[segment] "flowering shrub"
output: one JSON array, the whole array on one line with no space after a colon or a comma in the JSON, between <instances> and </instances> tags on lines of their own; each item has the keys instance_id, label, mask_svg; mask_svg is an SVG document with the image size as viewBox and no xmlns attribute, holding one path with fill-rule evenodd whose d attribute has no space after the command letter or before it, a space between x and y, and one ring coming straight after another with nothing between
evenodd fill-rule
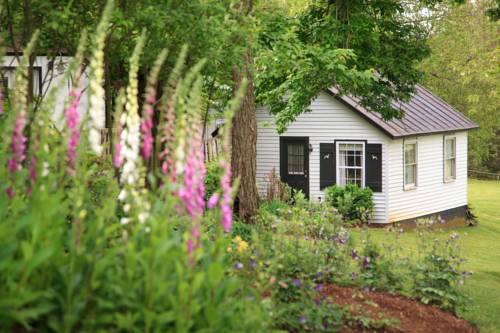
<instances>
[{"instance_id":1,"label":"flowering shrub","mask_svg":"<svg viewBox=\"0 0 500 333\"><path fill-rule=\"evenodd\" d=\"M395 256L394 248L391 249L385 248L380 245L373 242L370 237L366 237L362 243L362 248L359 254L354 249L351 255L354 260L358 262L359 272L358 281L362 286L373 290L378 289L386 290L392 292L401 292L406 278L403 272L397 270L404 265L408 264Z\"/></svg>"},{"instance_id":2,"label":"flowering shrub","mask_svg":"<svg viewBox=\"0 0 500 333\"><path fill-rule=\"evenodd\" d=\"M212 199L209 212L205 213L205 173L199 127L202 108L200 66L196 66L175 85L169 82L163 96L168 102L156 104L156 73L166 53L160 54L156 67L152 69L142 114L138 103L137 72L144 39L140 37L130 63L129 85L115 102L121 126L113 159L104 155L99 133L103 125L102 54L110 9L109 3L96 32L90 59L90 108L83 117L78 112L81 88L77 78L67 101L64 126L61 132L55 131L49 117L55 100L49 95L35 115L27 101L27 64L36 36L26 49L17 73L16 89L7 102L10 110L0 116L0 269L0 331L72 332L122 331L137 332L151 331L266 332L269 320L259 293L236 276L228 274L232 269L231 255L224 249L232 245L242 256L250 247L243 239L231 240L232 218L232 192L229 165L224 157L220 161L222 175L218 190L219 198ZM152 112L159 112L163 122L158 140L151 136ZM160 151L159 164L148 175L145 167L154 152ZM83 41L71 69L79 76L84 50ZM237 98L225 114L229 125L237 104ZM207 225L219 225L210 237L205 231ZM149 189L144 184L148 176Z\"/></svg>"}]
</instances>

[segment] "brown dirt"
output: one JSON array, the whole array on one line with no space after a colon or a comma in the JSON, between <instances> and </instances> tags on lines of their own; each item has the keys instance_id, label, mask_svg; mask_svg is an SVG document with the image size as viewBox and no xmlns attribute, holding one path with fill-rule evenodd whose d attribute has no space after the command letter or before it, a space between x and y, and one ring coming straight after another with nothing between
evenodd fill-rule
<instances>
[{"instance_id":1,"label":"brown dirt","mask_svg":"<svg viewBox=\"0 0 500 333\"><path fill-rule=\"evenodd\" d=\"M365 291L355 288L331 285L325 287L322 294L336 304L350 309L352 315L362 315L374 319L394 319L400 323L378 330L378 332L397 333L403 332L420 333L475 333L479 332L476 327L465 320L456 317L452 314L431 306L425 305L417 301L398 295L393 295L383 292L379 292ZM373 330L368 330L361 328L346 327L341 331L344 333L356 333L373 332Z\"/></svg>"}]
</instances>

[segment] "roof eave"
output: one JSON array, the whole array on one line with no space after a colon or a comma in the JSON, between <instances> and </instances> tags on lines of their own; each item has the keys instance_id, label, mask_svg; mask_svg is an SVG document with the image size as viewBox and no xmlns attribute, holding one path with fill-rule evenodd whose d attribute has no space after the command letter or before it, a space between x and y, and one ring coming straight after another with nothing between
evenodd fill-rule
<instances>
[{"instance_id":1,"label":"roof eave","mask_svg":"<svg viewBox=\"0 0 500 333\"><path fill-rule=\"evenodd\" d=\"M327 88L326 92L336 99L349 108L354 111L364 119L374 126L380 130L385 134L392 139L398 138L396 136L385 128L369 117L364 114L364 113L360 112L354 107L347 102L339 95Z\"/></svg>"}]
</instances>

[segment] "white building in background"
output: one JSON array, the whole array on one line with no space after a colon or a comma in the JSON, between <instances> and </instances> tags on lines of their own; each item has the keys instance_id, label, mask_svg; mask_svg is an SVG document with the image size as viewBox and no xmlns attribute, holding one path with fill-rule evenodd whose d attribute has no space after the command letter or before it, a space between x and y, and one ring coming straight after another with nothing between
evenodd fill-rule
<instances>
[{"instance_id":1,"label":"white building in background","mask_svg":"<svg viewBox=\"0 0 500 333\"><path fill-rule=\"evenodd\" d=\"M372 188L375 207L372 223L410 222L418 218L436 216L451 222L464 219L467 209L467 130L478 128L476 124L423 87L418 85L410 102L394 104L405 112L404 119L384 121L378 113L371 112L362 107L358 99L350 96L339 96L334 88L328 89L311 102L310 112L299 115L283 135L276 133L273 116L268 113L265 107L257 109L257 180L261 194L265 194L268 174L274 169L281 179L292 187L301 191L312 200L323 200L325 188L334 184L342 186L349 183Z\"/></svg>"},{"instance_id":2,"label":"white building in background","mask_svg":"<svg viewBox=\"0 0 500 333\"><path fill-rule=\"evenodd\" d=\"M32 70L33 96L41 98L47 98L52 91L56 93L55 107L52 113L52 118L58 127L62 125L63 114L65 105L68 100L69 93L72 86L72 74L66 80L64 78L71 62L73 58L69 56L58 56L50 57L43 55L35 57ZM15 71L19 64L19 55L13 52L7 52L0 63L0 82L2 85L2 91L4 95L9 96L9 91L15 87ZM82 114L88 108L88 78L85 72L82 74L80 87L83 91L79 110Z\"/></svg>"}]
</instances>

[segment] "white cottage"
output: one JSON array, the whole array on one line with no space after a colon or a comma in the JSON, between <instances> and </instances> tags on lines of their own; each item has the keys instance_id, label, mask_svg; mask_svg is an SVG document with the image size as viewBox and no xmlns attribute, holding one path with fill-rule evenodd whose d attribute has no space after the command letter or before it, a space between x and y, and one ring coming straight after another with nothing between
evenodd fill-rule
<instances>
[{"instance_id":1,"label":"white cottage","mask_svg":"<svg viewBox=\"0 0 500 333\"><path fill-rule=\"evenodd\" d=\"M61 125L65 103L68 99L69 93L72 87L72 77L64 78L73 57L62 55L55 56L37 55L34 60L32 70L32 78L33 96L36 98L44 98L48 96L53 89L58 89L55 98L55 107L52 114L52 118L56 125ZM9 49L4 57L0 59L0 84L2 84L2 89L3 93L8 95L9 91L15 87L15 71L19 65L19 58L21 55ZM88 101L88 96L87 92L88 80L87 74L85 71L81 78L80 87L83 92L79 108L81 114L87 109Z\"/></svg>"},{"instance_id":2,"label":"white cottage","mask_svg":"<svg viewBox=\"0 0 500 333\"><path fill-rule=\"evenodd\" d=\"M370 112L361 106L358 99L348 96L339 96L334 88L322 93L311 103L310 111L298 116L283 135L278 135L274 126L274 121L265 108L257 109L258 136L257 141L257 178L260 193L264 195L266 188L266 176L274 169L279 170L280 178L294 188L302 190L311 200L322 200L324 196L323 188L336 184L355 183L363 187L369 187L373 190L375 207L372 223L410 222L417 218L438 215L447 220L464 217L467 209L467 131L478 126L422 86L417 86L415 94L409 102L396 105L404 110L406 116L401 120L383 121L379 114Z\"/></svg>"}]
</instances>

